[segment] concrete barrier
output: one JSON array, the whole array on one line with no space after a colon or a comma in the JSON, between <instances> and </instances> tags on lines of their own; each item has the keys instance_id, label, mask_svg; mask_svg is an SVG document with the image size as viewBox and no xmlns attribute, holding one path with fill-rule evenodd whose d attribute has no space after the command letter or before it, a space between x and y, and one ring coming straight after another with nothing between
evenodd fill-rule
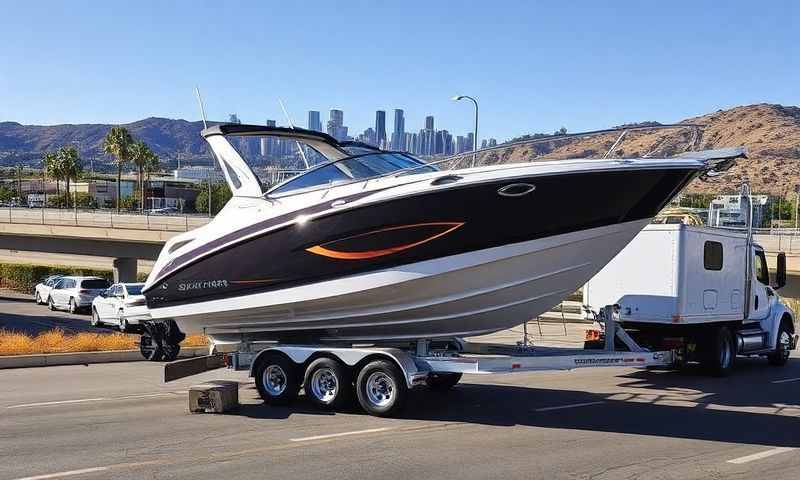
<instances>
[{"instance_id":1,"label":"concrete barrier","mask_svg":"<svg viewBox=\"0 0 800 480\"><path fill-rule=\"evenodd\" d=\"M38 367L64 365L83 365L101 363L145 361L138 350L126 350L122 351L81 352L71 353L63 353L41 354L9 356L0 356L0 369ZM188 347L182 348L179 357L184 358L208 355L208 346L201 347Z\"/></svg>"}]
</instances>

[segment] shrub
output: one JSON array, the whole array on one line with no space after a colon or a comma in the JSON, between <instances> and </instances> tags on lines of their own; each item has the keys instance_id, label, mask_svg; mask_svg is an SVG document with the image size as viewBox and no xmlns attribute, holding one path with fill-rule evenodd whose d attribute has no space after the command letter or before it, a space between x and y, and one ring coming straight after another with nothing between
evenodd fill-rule
<instances>
[{"instance_id":1,"label":"shrub","mask_svg":"<svg viewBox=\"0 0 800 480\"><path fill-rule=\"evenodd\" d=\"M27 293L32 291L37 283L38 283L44 278L51 275L65 275L96 276L105 278L111 281L113 275L110 270L106 270L78 267L4 263L0 263L0 287L6 288Z\"/></svg>"}]
</instances>

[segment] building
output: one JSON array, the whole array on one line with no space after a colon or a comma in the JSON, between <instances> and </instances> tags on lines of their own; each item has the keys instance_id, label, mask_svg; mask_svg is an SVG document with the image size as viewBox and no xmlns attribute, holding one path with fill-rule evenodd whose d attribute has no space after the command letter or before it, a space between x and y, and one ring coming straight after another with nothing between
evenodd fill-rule
<instances>
[{"instance_id":1,"label":"building","mask_svg":"<svg viewBox=\"0 0 800 480\"><path fill-rule=\"evenodd\" d=\"M458 154L463 153L467 151L466 146L466 138L460 135L456 137L456 144L455 153Z\"/></svg>"},{"instance_id":2,"label":"building","mask_svg":"<svg viewBox=\"0 0 800 480\"><path fill-rule=\"evenodd\" d=\"M730 226L746 226L746 217L745 212L742 208L741 195L718 195L715 199L710 202L708 213L708 225L721 227ZM753 225L757 227L761 226L764 218L765 208L769 198L768 195L751 195L753 207Z\"/></svg>"},{"instance_id":3,"label":"building","mask_svg":"<svg viewBox=\"0 0 800 480\"><path fill-rule=\"evenodd\" d=\"M427 116L425 120L425 129L430 130L434 130L434 117L432 116Z\"/></svg>"},{"instance_id":4,"label":"building","mask_svg":"<svg viewBox=\"0 0 800 480\"><path fill-rule=\"evenodd\" d=\"M376 138L375 145L381 148L385 147L387 141L386 124L386 112L381 110L376 111L375 132Z\"/></svg>"},{"instance_id":5,"label":"building","mask_svg":"<svg viewBox=\"0 0 800 480\"><path fill-rule=\"evenodd\" d=\"M488 147L488 143L487 139L483 139L481 142L481 149L484 149Z\"/></svg>"},{"instance_id":6,"label":"building","mask_svg":"<svg viewBox=\"0 0 800 480\"><path fill-rule=\"evenodd\" d=\"M497 140L493 138L490 138L488 143L488 147L496 147L497 145Z\"/></svg>"},{"instance_id":7,"label":"building","mask_svg":"<svg viewBox=\"0 0 800 480\"><path fill-rule=\"evenodd\" d=\"M213 182L219 182L224 181L224 177L221 171L209 166L189 166L174 170L171 177L177 180L192 180L198 182L206 181L206 179L211 178Z\"/></svg>"},{"instance_id":8,"label":"building","mask_svg":"<svg viewBox=\"0 0 800 480\"><path fill-rule=\"evenodd\" d=\"M310 130L321 132L323 131L322 126L321 119L319 111L308 111L308 119L307 128Z\"/></svg>"},{"instance_id":9,"label":"building","mask_svg":"<svg viewBox=\"0 0 800 480\"><path fill-rule=\"evenodd\" d=\"M338 140L343 141L348 139L348 128L343 125L343 110L331 109L329 121L327 123L327 133Z\"/></svg>"},{"instance_id":10,"label":"building","mask_svg":"<svg viewBox=\"0 0 800 480\"><path fill-rule=\"evenodd\" d=\"M475 137L474 132L470 132L467 136L466 141L466 147L468 151L470 151L474 149L475 141Z\"/></svg>"},{"instance_id":11,"label":"building","mask_svg":"<svg viewBox=\"0 0 800 480\"><path fill-rule=\"evenodd\" d=\"M402 150L403 144L405 140L404 113L402 109L394 109L394 129L391 140L391 148L394 150Z\"/></svg>"},{"instance_id":12,"label":"building","mask_svg":"<svg viewBox=\"0 0 800 480\"><path fill-rule=\"evenodd\" d=\"M237 114L233 113L229 115L229 119L228 122L234 124L240 124L242 123L240 119L238 118Z\"/></svg>"}]
</instances>

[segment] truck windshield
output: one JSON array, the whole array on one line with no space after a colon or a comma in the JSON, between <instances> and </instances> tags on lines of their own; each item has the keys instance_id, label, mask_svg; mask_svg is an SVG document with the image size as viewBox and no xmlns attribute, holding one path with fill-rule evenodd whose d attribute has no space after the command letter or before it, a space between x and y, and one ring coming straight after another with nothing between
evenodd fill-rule
<instances>
[{"instance_id":1,"label":"truck windshield","mask_svg":"<svg viewBox=\"0 0 800 480\"><path fill-rule=\"evenodd\" d=\"M268 194L280 194L296 190L319 186L331 185L373 178L397 172L404 174L412 174L432 172L438 169L406 154L397 152L382 152L380 153L371 153L349 157L320 166L290 179L269 191Z\"/></svg>"}]
</instances>

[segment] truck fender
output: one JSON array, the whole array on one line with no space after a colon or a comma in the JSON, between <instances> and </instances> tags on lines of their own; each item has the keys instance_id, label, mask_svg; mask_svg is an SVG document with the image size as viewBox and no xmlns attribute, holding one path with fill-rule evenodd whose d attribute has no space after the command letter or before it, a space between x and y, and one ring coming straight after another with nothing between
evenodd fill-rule
<instances>
[{"instance_id":1,"label":"truck fender","mask_svg":"<svg viewBox=\"0 0 800 480\"><path fill-rule=\"evenodd\" d=\"M779 301L777 301L770 310L770 314L766 321L767 322L764 326L769 333L769 347L772 348L777 344L777 336L779 327L784 318L788 317L791 323L792 333L796 333L795 313L789 306Z\"/></svg>"}]
</instances>

